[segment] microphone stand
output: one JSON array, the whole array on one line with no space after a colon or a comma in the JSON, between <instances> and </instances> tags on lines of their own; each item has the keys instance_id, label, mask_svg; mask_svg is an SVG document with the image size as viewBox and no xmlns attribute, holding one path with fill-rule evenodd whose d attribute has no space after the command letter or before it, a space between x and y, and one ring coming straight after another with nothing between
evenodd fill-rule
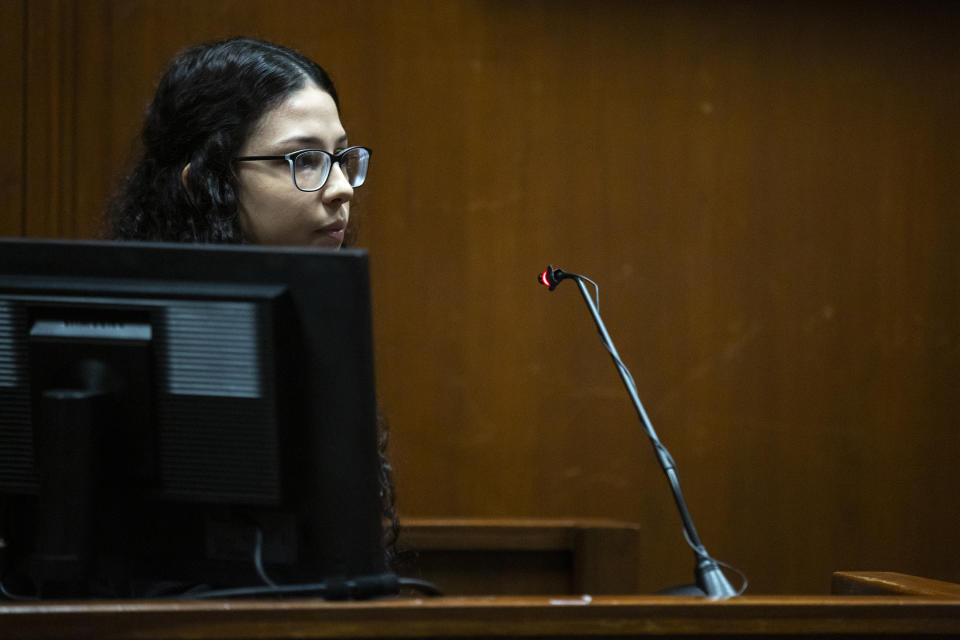
<instances>
[{"instance_id":1,"label":"microphone stand","mask_svg":"<svg viewBox=\"0 0 960 640\"><path fill-rule=\"evenodd\" d=\"M738 595L721 570L717 561L708 554L698 535L682 494L675 463L667 450L660 441L637 394L635 383L621 360L592 299L583 282L583 277L575 274L561 272L560 277L568 277L574 279L597 327L604 345L610 353L647 434L654 448L655 453L668 480L681 518L685 535L694 552L695 560L694 573L697 587L705 595L724 598ZM695 588L682 587L668 590L668 592L698 595Z\"/></svg>"}]
</instances>

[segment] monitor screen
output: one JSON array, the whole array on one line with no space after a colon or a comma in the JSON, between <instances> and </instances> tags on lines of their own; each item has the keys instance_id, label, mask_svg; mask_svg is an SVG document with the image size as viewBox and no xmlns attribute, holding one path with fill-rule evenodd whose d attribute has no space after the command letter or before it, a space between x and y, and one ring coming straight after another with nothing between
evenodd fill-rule
<instances>
[{"instance_id":1,"label":"monitor screen","mask_svg":"<svg viewBox=\"0 0 960 640\"><path fill-rule=\"evenodd\" d=\"M244 246L0 239L0 524L2 587L6 593L47 597L136 597L216 589L311 583L328 597L365 597L396 591L396 582L386 565L383 543L368 264L366 252Z\"/></svg>"}]
</instances>

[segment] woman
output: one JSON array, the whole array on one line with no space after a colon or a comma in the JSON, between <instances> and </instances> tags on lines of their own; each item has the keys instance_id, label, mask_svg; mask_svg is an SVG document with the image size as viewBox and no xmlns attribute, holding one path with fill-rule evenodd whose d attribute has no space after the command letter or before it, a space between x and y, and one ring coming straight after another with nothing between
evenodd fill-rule
<instances>
[{"instance_id":1,"label":"woman","mask_svg":"<svg viewBox=\"0 0 960 640\"><path fill-rule=\"evenodd\" d=\"M160 81L142 130L143 154L109 206L107 235L110 239L191 242L249 243L340 248L344 242L354 190L365 181L370 152L362 147L350 147L339 114L339 101L332 81L319 65L295 51L261 40L239 38L195 46L178 55ZM398 528L390 467L386 459L387 429L381 428L381 491L385 515L391 526L385 541L389 561L392 557Z\"/></svg>"},{"instance_id":2,"label":"woman","mask_svg":"<svg viewBox=\"0 0 960 640\"><path fill-rule=\"evenodd\" d=\"M339 116L339 103L333 83L322 67L295 51L260 40L240 38L193 47L176 58L160 82L142 130L143 155L110 205L108 236L115 239L303 245L338 248L342 245L355 189L364 183L370 151L362 147L349 147Z\"/></svg>"}]
</instances>

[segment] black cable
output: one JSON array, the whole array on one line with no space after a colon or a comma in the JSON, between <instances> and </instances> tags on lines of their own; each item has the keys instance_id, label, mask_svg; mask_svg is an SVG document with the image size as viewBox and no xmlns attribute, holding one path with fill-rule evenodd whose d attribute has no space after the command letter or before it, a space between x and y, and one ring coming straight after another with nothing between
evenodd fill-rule
<instances>
[{"instance_id":1,"label":"black cable","mask_svg":"<svg viewBox=\"0 0 960 640\"><path fill-rule=\"evenodd\" d=\"M194 585L190 590L172 594L171 597L190 599L202 599L270 596L317 595L339 599L368 597L372 593L376 595L391 595L398 592L401 587L411 588L429 596L442 596L442 592L437 586L425 580L412 578L399 578L391 574L358 577L354 579L336 580L286 585L279 585L268 576L264 568L262 559L263 543L263 532L257 525L253 556L253 564L264 585L222 589L207 589ZM0 575L0 597L12 601L38 601L39 597L16 594L9 591Z\"/></svg>"},{"instance_id":2,"label":"black cable","mask_svg":"<svg viewBox=\"0 0 960 640\"><path fill-rule=\"evenodd\" d=\"M191 599L225 599L237 597L247 597L281 595L307 595L312 594L323 595L328 589L328 584L324 582L312 583L290 585L242 587L227 589L217 589L180 594L176 597Z\"/></svg>"},{"instance_id":3,"label":"black cable","mask_svg":"<svg viewBox=\"0 0 960 640\"><path fill-rule=\"evenodd\" d=\"M424 581L398 578L390 574L360 577L355 579L341 579L316 582L285 585L278 584L267 575L262 561L263 541L263 534L260 526L255 526L256 533L253 554L253 564L264 585L223 589L203 590L180 594L180 597L193 599L230 598L238 597L308 595L318 595L335 599L344 599L354 597L364 598L371 592L378 595L399 591L400 586L408 586L418 588L431 595L439 595L440 591L433 585Z\"/></svg>"},{"instance_id":4,"label":"black cable","mask_svg":"<svg viewBox=\"0 0 960 640\"><path fill-rule=\"evenodd\" d=\"M430 597L438 597L443 596L443 593L437 586L430 582L425 580L412 578L402 578L398 578L398 584L402 587L408 587L421 592Z\"/></svg>"},{"instance_id":5,"label":"black cable","mask_svg":"<svg viewBox=\"0 0 960 640\"><path fill-rule=\"evenodd\" d=\"M33 595L23 595L10 592L5 585L2 577L0 577L0 596L11 601L39 601L40 597Z\"/></svg>"},{"instance_id":6,"label":"black cable","mask_svg":"<svg viewBox=\"0 0 960 640\"><path fill-rule=\"evenodd\" d=\"M748 587L749 581L745 573L738 568L725 562L710 558L718 565L724 567L736 573L741 579L741 585L736 594L738 596L743 594ZM686 530L682 528L682 532L688 544L693 548L693 545L689 538ZM707 551L702 546L705 555Z\"/></svg>"},{"instance_id":7,"label":"black cable","mask_svg":"<svg viewBox=\"0 0 960 640\"><path fill-rule=\"evenodd\" d=\"M359 579L333 582L329 581L288 585L243 587L227 589L220 589L183 594L178 597L193 599L226 599L238 597L309 595L326 596L336 592L339 599L357 595L357 587L364 582L368 583L377 579L369 580ZM409 578L396 578L396 584L400 587L408 587L419 591L429 596L442 596L442 592L436 585L424 580ZM384 584L388 581L382 580ZM385 593L381 595L391 595Z\"/></svg>"},{"instance_id":8,"label":"black cable","mask_svg":"<svg viewBox=\"0 0 960 640\"><path fill-rule=\"evenodd\" d=\"M256 538L254 552L254 565L257 572L262 581L268 586L274 588L278 586L266 573L262 561L263 534L261 529L258 525L255 530L256 532Z\"/></svg>"}]
</instances>

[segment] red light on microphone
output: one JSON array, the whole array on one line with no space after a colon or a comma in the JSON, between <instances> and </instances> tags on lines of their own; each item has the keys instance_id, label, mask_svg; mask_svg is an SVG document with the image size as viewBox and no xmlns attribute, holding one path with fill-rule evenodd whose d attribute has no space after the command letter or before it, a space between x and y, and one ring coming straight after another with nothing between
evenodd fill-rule
<instances>
[{"instance_id":1,"label":"red light on microphone","mask_svg":"<svg viewBox=\"0 0 960 640\"><path fill-rule=\"evenodd\" d=\"M539 280L543 285L548 287L548 288L552 286L548 276L549 269L545 269L540 275Z\"/></svg>"}]
</instances>

